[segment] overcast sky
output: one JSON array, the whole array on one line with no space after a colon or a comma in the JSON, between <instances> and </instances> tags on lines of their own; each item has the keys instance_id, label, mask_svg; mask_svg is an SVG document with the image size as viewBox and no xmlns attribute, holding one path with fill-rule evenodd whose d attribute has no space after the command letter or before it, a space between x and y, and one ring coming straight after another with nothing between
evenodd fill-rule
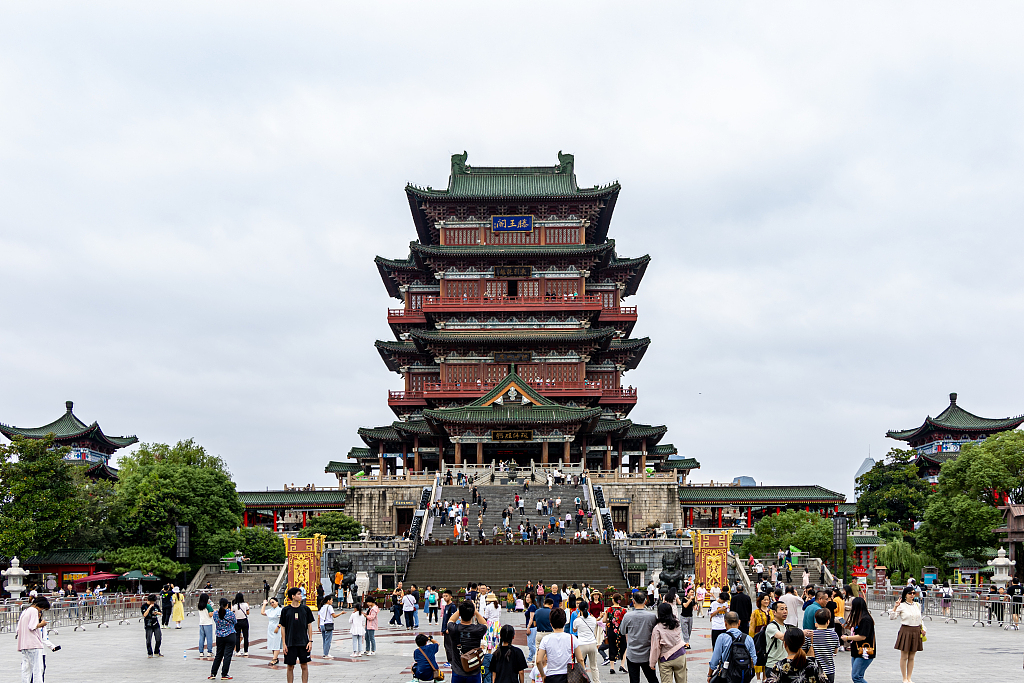
<instances>
[{"instance_id":1,"label":"overcast sky","mask_svg":"<svg viewBox=\"0 0 1024 683\"><path fill-rule=\"evenodd\" d=\"M470 165L554 165L558 150L574 153L579 184L622 182L611 230L621 256L653 255L639 293L625 303L640 307L634 335L654 340L640 367L623 379L640 389L633 420L670 426L666 441L703 463L693 479L720 481L744 474L771 484L819 484L850 495L860 461L894 447L885 430L915 426L944 409L953 390L964 408L988 418L1022 413L1024 140L1022 8L1016 3L502 3L419 3L247 2L232 3L3 3L0 21L0 422L35 427L57 418L70 398L78 416L112 434L168 443L191 437L228 461L241 490L334 480L322 468L360 443L355 429L391 422L386 390L402 388L374 351L373 340L390 338L387 296L372 258L403 258L415 233L403 189L406 182L446 187L451 153L468 150Z\"/></svg>"}]
</instances>

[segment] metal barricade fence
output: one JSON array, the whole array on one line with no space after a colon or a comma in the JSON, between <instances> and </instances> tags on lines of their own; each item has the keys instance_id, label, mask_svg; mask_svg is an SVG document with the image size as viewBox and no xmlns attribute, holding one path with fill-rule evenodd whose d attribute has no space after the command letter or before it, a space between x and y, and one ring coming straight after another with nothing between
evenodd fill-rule
<instances>
[{"instance_id":1,"label":"metal barricade fence","mask_svg":"<svg viewBox=\"0 0 1024 683\"><path fill-rule=\"evenodd\" d=\"M942 620L948 623L970 622L972 626L996 625L1005 628L1018 628L1022 607L1021 603L1015 603L1009 595L966 593L957 593L951 598L945 598L941 595L929 594L922 600L922 617L929 620ZM868 607L873 611L877 610L880 615L888 615L901 596L901 589L872 589L867 592Z\"/></svg>"},{"instance_id":2,"label":"metal barricade fence","mask_svg":"<svg viewBox=\"0 0 1024 683\"><path fill-rule=\"evenodd\" d=\"M97 598L51 598L51 607L46 613L46 618L54 635L62 628L71 627L75 630L89 626L108 627L112 624L119 625L141 623L143 607L146 603L146 594L116 594ZM19 601L9 600L0 602L0 633L15 633L21 613L29 604L27 598ZM194 616L200 594L204 592L210 596L210 601L216 609L222 596L232 602L237 593L213 589L185 594L184 611L186 616ZM263 600L263 590L243 592L244 601L250 605L250 615L258 614ZM158 604L162 603L158 596Z\"/></svg>"}]
</instances>

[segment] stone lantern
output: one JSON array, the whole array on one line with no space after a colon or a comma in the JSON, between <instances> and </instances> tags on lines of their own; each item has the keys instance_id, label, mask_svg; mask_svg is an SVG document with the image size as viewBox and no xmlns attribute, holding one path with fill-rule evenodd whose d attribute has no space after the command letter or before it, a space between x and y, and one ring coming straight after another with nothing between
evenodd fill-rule
<instances>
[{"instance_id":1,"label":"stone lantern","mask_svg":"<svg viewBox=\"0 0 1024 683\"><path fill-rule=\"evenodd\" d=\"M992 582L999 588L1005 588L1011 579L1010 571L1014 564L1011 560L1006 557L1006 552L1001 546L998 551L996 559L987 562L988 566L993 567L994 571L992 578Z\"/></svg>"},{"instance_id":2,"label":"stone lantern","mask_svg":"<svg viewBox=\"0 0 1024 683\"><path fill-rule=\"evenodd\" d=\"M11 567L6 570L0 571L0 575L7 577L7 590L15 600L20 600L22 592L25 592L24 577L28 576L29 572L20 567L20 560L15 556L11 561Z\"/></svg>"}]
</instances>

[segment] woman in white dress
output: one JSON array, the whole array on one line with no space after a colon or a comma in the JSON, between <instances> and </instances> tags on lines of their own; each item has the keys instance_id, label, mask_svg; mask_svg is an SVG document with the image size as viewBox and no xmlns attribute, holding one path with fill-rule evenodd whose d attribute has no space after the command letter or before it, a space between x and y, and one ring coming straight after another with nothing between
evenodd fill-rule
<instances>
[{"instance_id":1,"label":"woman in white dress","mask_svg":"<svg viewBox=\"0 0 1024 683\"><path fill-rule=\"evenodd\" d=\"M271 597L268 601L263 602L261 608L261 614L268 617L267 634L267 641L266 646L272 653L273 660L268 665L273 666L279 663L278 655L282 648L282 638L280 620L282 609L279 605L276 598Z\"/></svg>"}]
</instances>

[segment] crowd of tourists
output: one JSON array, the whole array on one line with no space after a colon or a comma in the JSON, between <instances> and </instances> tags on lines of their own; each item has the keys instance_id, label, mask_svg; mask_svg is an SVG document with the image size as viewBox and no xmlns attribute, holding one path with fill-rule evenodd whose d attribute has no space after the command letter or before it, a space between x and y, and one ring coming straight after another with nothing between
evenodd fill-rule
<instances>
[{"instance_id":1,"label":"crowd of tourists","mask_svg":"<svg viewBox=\"0 0 1024 683\"><path fill-rule=\"evenodd\" d=\"M445 527L451 528L452 537L457 541L470 539L483 540L487 538L497 539L545 542L550 538L572 538L576 541L599 538L594 519L595 512L581 493L570 499L564 499L559 495L539 495L532 501L527 500L525 491L515 493L502 503L500 527L496 522L489 531L484 525L484 519L489 503L476 486L470 488L470 502L463 498L438 500L429 507L427 515L435 521L431 537ZM530 513L536 514L536 518L531 522ZM471 522L475 522L475 532L471 530Z\"/></svg>"}]
</instances>

